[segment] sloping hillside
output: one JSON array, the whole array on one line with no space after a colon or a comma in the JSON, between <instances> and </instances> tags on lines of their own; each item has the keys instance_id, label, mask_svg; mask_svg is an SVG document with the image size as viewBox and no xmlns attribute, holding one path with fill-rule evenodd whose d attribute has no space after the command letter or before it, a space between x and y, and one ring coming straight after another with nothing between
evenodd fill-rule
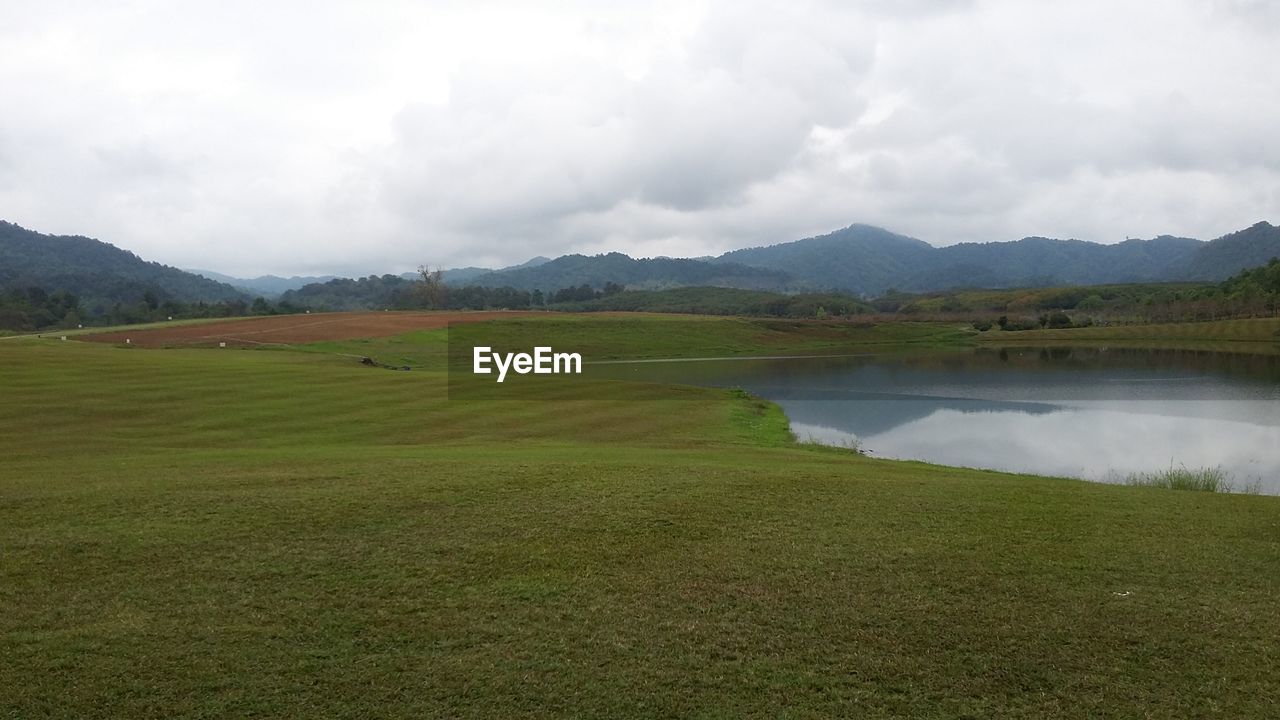
<instances>
[{"instance_id":1,"label":"sloping hillside","mask_svg":"<svg viewBox=\"0 0 1280 720\"><path fill-rule=\"evenodd\" d=\"M40 288L49 292L66 291L77 295L83 304L137 303L149 293L156 300L200 301L213 302L245 299L244 293L228 285L158 263L145 261L134 254L104 242L80 236L59 236L42 234L0 220L0 288Z\"/></svg>"},{"instance_id":2,"label":"sloping hillside","mask_svg":"<svg viewBox=\"0 0 1280 720\"><path fill-rule=\"evenodd\" d=\"M1208 280L1222 280L1245 269L1265 265L1272 257L1280 257L1280 228L1265 222L1259 222L1249 228L1223 236L1201 247L1178 272L1177 279Z\"/></svg>"},{"instance_id":3,"label":"sloping hillside","mask_svg":"<svg viewBox=\"0 0 1280 720\"><path fill-rule=\"evenodd\" d=\"M904 281L919 270L937 250L921 240L900 235L873 226L856 224L830 234L776 245L752 248L728 252L715 259L715 263L737 263L749 266L782 271L814 288L836 288L871 294L877 294Z\"/></svg>"},{"instance_id":4,"label":"sloping hillside","mask_svg":"<svg viewBox=\"0 0 1280 720\"><path fill-rule=\"evenodd\" d=\"M812 287L878 295L890 289L924 292L961 287L1001 288L1195 280L1221 281L1244 269L1265 264L1271 257L1280 256L1280 229L1264 222L1209 242L1189 238L1162 236L1149 240L1134 239L1108 245L1084 241L1031 237L1012 242L964 243L938 249L924 242L867 225L854 225L831 234L777 245L728 252L714 262L732 261L764 269L783 270L796 282Z\"/></svg>"}]
</instances>

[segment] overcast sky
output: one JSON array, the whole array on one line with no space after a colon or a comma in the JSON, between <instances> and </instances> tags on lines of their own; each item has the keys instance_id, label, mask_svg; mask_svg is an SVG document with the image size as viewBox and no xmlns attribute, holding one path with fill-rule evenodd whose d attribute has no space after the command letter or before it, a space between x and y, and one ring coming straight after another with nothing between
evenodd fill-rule
<instances>
[{"instance_id":1,"label":"overcast sky","mask_svg":"<svg viewBox=\"0 0 1280 720\"><path fill-rule=\"evenodd\" d=\"M43 232L94 236L163 263L242 275L388 272L429 264L499 266L541 255L618 250L639 256L694 256L812 236L856 222L875 224L940 245L1044 235L1109 242L1165 234L1211 238L1280 215L1280 6L1267 0L1077 0L1055 3L1014 0L873 0L846 2L366 2L77 2L0 0L0 217Z\"/></svg>"}]
</instances>

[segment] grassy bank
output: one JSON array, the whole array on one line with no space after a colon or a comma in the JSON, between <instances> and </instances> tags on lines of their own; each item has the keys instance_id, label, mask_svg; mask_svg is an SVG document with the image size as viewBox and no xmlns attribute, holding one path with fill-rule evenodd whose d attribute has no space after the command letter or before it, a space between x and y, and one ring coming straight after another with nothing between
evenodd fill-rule
<instances>
[{"instance_id":1,"label":"grassy bank","mask_svg":"<svg viewBox=\"0 0 1280 720\"><path fill-rule=\"evenodd\" d=\"M18 338L0 344L0 390L10 411L0 418L0 716L240 717L816 716L1008 717L1269 716L1280 702L1273 629L1280 625L1280 500L1267 497L1168 492L875 460L843 451L794 445L775 406L723 391L678 388L644 402L457 402L444 398L442 333L290 351L150 350ZM566 329L620 355L642 346L655 353L806 351L851 342L778 326L700 322L684 336L650 336L589 324ZM411 355L424 366L409 374L369 368L332 352L354 348ZM915 328L847 329L875 346L894 332L929 341Z\"/></svg>"},{"instance_id":2,"label":"grassy bank","mask_svg":"<svg viewBox=\"0 0 1280 720\"><path fill-rule=\"evenodd\" d=\"M1016 342L1039 343L1071 341L1096 342L1163 343L1176 341L1203 344L1209 343L1228 344L1243 343L1280 344L1280 318L1250 319L1181 323L1099 326L1050 330L1046 329L1011 332L992 330L979 335L980 341L1007 343Z\"/></svg>"},{"instance_id":3,"label":"grassy bank","mask_svg":"<svg viewBox=\"0 0 1280 720\"><path fill-rule=\"evenodd\" d=\"M1171 468L1160 471L1131 474L1125 478L1126 484L1134 486L1200 492L1231 492L1235 491L1250 492L1252 488L1246 487L1236 488L1227 474L1219 468Z\"/></svg>"}]
</instances>

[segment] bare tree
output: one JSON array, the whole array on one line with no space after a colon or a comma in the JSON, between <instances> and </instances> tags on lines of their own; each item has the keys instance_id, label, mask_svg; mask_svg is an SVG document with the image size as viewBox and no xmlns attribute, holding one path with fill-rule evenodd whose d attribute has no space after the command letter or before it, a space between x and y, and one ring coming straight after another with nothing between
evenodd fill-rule
<instances>
[{"instance_id":1,"label":"bare tree","mask_svg":"<svg viewBox=\"0 0 1280 720\"><path fill-rule=\"evenodd\" d=\"M418 291L425 307L431 309L442 308L445 302L447 289L443 277L443 271L439 268L432 270L426 265L420 265L418 269L421 279Z\"/></svg>"}]
</instances>

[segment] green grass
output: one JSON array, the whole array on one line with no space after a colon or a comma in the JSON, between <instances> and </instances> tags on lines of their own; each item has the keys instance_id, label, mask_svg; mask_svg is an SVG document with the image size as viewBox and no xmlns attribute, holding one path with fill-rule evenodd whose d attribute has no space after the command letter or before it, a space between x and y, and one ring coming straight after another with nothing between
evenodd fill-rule
<instances>
[{"instance_id":1,"label":"green grass","mask_svg":"<svg viewBox=\"0 0 1280 720\"><path fill-rule=\"evenodd\" d=\"M902 300L908 302L909 312L926 313L963 312L991 314L993 320L996 315L1036 314L1050 310L1072 310L1084 298L1095 295L1104 300L1111 307L1137 309L1144 298L1172 295L1179 292L1212 290L1217 285L1201 282L1169 282L1165 283L1139 283L1029 288L955 290L901 296Z\"/></svg>"},{"instance_id":2,"label":"green grass","mask_svg":"<svg viewBox=\"0 0 1280 720\"><path fill-rule=\"evenodd\" d=\"M1154 472L1134 473L1125 478L1128 485L1203 492L1229 492L1231 488L1225 473L1219 468L1210 468L1190 469L1183 467Z\"/></svg>"},{"instance_id":3,"label":"green grass","mask_svg":"<svg viewBox=\"0 0 1280 720\"><path fill-rule=\"evenodd\" d=\"M302 347L306 350L373 357L386 364L428 367L443 361L448 349L449 331L464 341L481 341L494 347L528 350L536 343L574 349L587 360L704 357L837 352L853 348L912 347L935 347L970 343L976 334L972 329L952 323L862 323L838 320L829 321L646 315L547 315L485 323L456 325L451 331L429 330L392 337L313 343Z\"/></svg>"},{"instance_id":4,"label":"green grass","mask_svg":"<svg viewBox=\"0 0 1280 720\"><path fill-rule=\"evenodd\" d=\"M1251 487L1236 488L1227 473L1218 467L1202 468L1171 467L1161 471L1129 474L1125 479L1126 485L1203 492L1220 492L1225 493L1239 491L1256 494L1258 489Z\"/></svg>"},{"instance_id":5,"label":"green grass","mask_svg":"<svg viewBox=\"0 0 1280 720\"><path fill-rule=\"evenodd\" d=\"M1274 628L1280 627L1280 501L1273 497L1178 493L895 462L793 443L777 407L733 391L670 387L647 401L465 402L446 400L442 353L424 355L427 368L406 374L369 368L328 352L127 349L83 343L13 339L0 349L0 542L0 717L833 717L1269 717L1280 701ZM696 347L746 348L742 329L710 324ZM770 347L811 346L811 337Z\"/></svg>"}]
</instances>

